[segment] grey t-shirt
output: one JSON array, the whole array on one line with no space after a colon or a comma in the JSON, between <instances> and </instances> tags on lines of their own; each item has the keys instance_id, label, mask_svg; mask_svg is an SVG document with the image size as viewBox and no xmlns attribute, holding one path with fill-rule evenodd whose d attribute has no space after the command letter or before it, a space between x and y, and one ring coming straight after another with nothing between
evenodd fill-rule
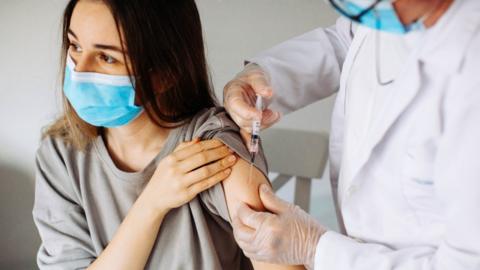
<instances>
[{"instance_id":1,"label":"grey t-shirt","mask_svg":"<svg viewBox=\"0 0 480 270\"><path fill-rule=\"evenodd\" d=\"M36 191L33 216L42 241L37 258L39 269L85 269L97 258L112 239L117 229L153 174L159 161L174 150L178 143L197 137L205 139L216 138L222 141L245 159L249 159L249 154L239 134L239 129L220 107L201 111L187 124L174 130L170 134L164 147L155 159L141 172L129 173L122 171L116 167L109 154L101 136L84 151L78 151L57 138L46 138L42 143L37 153ZM197 270L228 269L252 269L251 263L243 254L234 239L222 185L219 184L200 194L188 204L173 210L165 217L145 269L193 269ZM261 152L254 165L266 175L267 165L264 156Z\"/></svg>"}]
</instances>

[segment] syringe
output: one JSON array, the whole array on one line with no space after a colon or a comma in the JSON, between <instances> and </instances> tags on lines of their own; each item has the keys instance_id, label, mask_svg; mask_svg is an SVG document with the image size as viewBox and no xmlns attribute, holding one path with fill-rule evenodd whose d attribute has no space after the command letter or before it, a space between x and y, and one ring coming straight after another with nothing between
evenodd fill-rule
<instances>
[{"instance_id":1,"label":"syringe","mask_svg":"<svg viewBox=\"0 0 480 270\"><path fill-rule=\"evenodd\" d=\"M258 153L259 147L260 136L261 122L261 117L256 119L252 122L252 130L250 143L251 163L253 164L255 160L256 154ZM256 106L255 106L258 111L263 111L263 100L261 96L257 95L256 102Z\"/></svg>"}]
</instances>

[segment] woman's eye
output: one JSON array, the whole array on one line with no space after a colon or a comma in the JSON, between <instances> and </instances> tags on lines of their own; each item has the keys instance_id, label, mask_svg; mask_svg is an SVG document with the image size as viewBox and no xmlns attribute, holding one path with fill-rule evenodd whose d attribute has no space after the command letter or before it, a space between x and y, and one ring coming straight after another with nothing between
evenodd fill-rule
<instances>
[{"instance_id":1,"label":"woman's eye","mask_svg":"<svg viewBox=\"0 0 480 270\"><path fill-rule=\"evenodd\" d=\"M106 55L100 55L101 60L108 64L113 64L117 62L116 59L110 56Z\"/></svg>"},{"instance_id":2,"label":"woman's eye","mask_svg":"<svg viewBox=\"0 0 480 270\"><path fill-rule=\"evenodd\" d=\"M70 43L70 49L74 52L80 53L82 51L80 47L77 45L73 43Z\"/></svg>"}]
</instances>

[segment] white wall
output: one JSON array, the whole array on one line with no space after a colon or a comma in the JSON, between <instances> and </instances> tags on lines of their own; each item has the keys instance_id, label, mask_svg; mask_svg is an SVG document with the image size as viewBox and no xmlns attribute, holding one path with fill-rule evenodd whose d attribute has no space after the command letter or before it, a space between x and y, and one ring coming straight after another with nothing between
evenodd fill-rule
<instances>
[{"instance_id":1,"label":"white wall","mask_svg":"<svg viewBox=\"0 0 480 270\"><path fill-rule=\"evenodd\" d=\"M31 216L31 210L33 203L33 175L34 153L38 144L41 127L51 120L55 110L55 89L58 61L58 46L59 20L63 1L50 0L46 1L24 0L0 0L0 205L0 269L34 269L34 257L39 241Z\"/></svg>"},{"instance_id":2,"label":"white wall","mask_svg":"<svg viewBox=\"0 0 480 270\"><path fill-rule=\"evenodd\" d=\"M331 25L335 20L337 16L330 7L326 5L324 0L198 0L200 11L202 15L206 37L211 68L218 97L221 97L223 86L242 68L244 58L253 56L260 51L270 48L276 44L321 26ZM299 129L312 131L329 130L330 124L331 107L333 106L333 97L327 100L319 102L289 116L279 123L278 127Z\"/></svg>"},{"instance_id":3,"label":"white wall","mask_svg":"<svg viewBox=\"0 0 480 270\"><path fill-rule=\"evenodd\" d=\"M0 268L17 269L30 268L38 242L31 220L30 212L33 201L33 176L34 154L40 140L40 129L53 119L59 105L58 60L61 12L67 0L0 0L0 208ZM286 39L318 27L330 24L334 21L335 16L322 0L197 0L202 15L208 48L208 53L215 86L219 97L223 86L242 67L243 59ZM332 99L311 106L284 119L278 126L308 130L328 130ZM25 261L25 266L19 266Z\"/></svg>"}]
</instances>

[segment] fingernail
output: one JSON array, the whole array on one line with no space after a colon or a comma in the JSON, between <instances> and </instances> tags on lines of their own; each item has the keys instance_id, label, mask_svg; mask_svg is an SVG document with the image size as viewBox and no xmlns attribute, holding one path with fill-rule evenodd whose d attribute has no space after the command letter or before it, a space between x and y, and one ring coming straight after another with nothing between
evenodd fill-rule
<instances>
[{"instance_id":1,"label":"fingernail","mask_svg":"<svg viewBox=\"0 0 480 270\"><path fill-rule=\"evenodd\" d=\"M273 90L270 87L266 87L262 89L262 91L263 97L268 99L269 97L270 99L273 94Z\"/></svg>"},{"instance_id":2,"label":"fingernail","mask_svg":"<svg viewBox=\"0 0 480 270\"><path fill-rule=\"evenodd\" d=\"M261 187L261 191L267 193L271 192L270 188L265 184L262 184Z\"/></svg>"},{"instance_id":3,"label":"fingernail","mask_svg":"<svg viewBox=\"0 0 480 270\"><path fill-rule=\"evenodd\" d=\"M234 162L236 159L236 157L232 155L233 156L229 156L227 160L229 161L227 162Z\"/></svg>"},{"instance_id":4,"label":"fingernail","mask_svg":"<svg viewBox=\"0 0 480 270\"><path fill-rule=\"evenodd\" d=\"M230 174L232 170L230 169L228 169L224 171L226 175Z\"/></svg>"}]
</instances>

